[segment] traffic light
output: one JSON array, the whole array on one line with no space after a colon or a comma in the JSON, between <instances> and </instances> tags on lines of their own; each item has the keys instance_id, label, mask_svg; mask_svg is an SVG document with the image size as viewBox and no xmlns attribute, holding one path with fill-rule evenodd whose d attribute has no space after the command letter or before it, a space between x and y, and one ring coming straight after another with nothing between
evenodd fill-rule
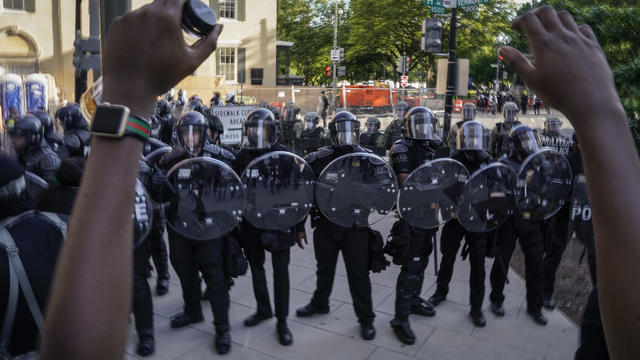
<instances>
[{"instance_id":1,"label":"traffic light","mask_svg":"<svg viewBox=\"0 0 640 360\"><path fill-rule=\"evenodd\" d=\"M409 57L405 56L401 56L398 60L397 67L396 69L398 73L405 74L409 72L411 60Z\"/></svg>"},{"instance_id":2,"label":"traffic light","mask_svg":"<svg viewBox=\"0 0 640 360\"><path fill-rule=\"evenodd\" d=\"M324 68L326 76L332 76L332 65L328 65Z\"/></svg>"},{"instance_id":3,"label":"traffic light","mask_svg":"<svg viewBox=\"0 0 640 360\"><path fill-rule=\"evenodd\" d=\"M504 61L504 57L500 55L499 56L498 55L499 59L501 62Z\"/></svg>"},{"instance_id":4,"label":"traffic light","mask_svg":"<svg viewBox=\"0 0 640 360\"><path fill-rule=\"evenodd\" d=\"M339 48L339 62L344 62L344 48Z\"/></svg>"},{"instance_id":5,"label":"traffic light","mask_svg":"<svg viewBox=\"0 0 640 360\"><path fill-rule=\"evenodd\" d=\"M430 53L439 53L441 50L441 39L443 26L441 21L436 18L432 18L423 21L422 26L422 30L423 36L421 40L421 50Z\"/></svg>"}]
</instances>

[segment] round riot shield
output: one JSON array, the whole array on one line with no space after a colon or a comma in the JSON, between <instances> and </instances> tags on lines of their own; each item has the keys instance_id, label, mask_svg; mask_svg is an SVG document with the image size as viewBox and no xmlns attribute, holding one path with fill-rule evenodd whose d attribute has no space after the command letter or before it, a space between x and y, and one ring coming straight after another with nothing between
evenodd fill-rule
<instances>
[{"instance_id":1,"label":"round riot shield","mask_svg":"<svg viewBox=\"0 0 640 360\"><path fill-rule=\"evenodd\" d=\"M569 161L562 155L547 148L531 155L523 162L518 174L516 201L516 207L525 220L542 220L550 218L558 211L569 198L571 191L572 176Z\"/></svg>"},{"instance_id":2,"label":"round riot shield","mask_svg":"<svg viewBox=\"0 0 640 360\"><path fill-rule=\"evenodd\" d=\"M152 223L153 209L151 199L146 190L140 181L136 180L133 215L134 225L134 247L137 247L143 243L150 231Z\"/></svg>"},{"instance_id":3,"label":"round riot shield","mask_svg":"<svg viewBox=\"0 0 640 360\"><path fill-rule=\"evenodd\" d=\"M579 174L574 177L572 185L572 193L570 203L570 213L568 235L569 239L574 231L575 231L577 239L587 245L593 238L592 215L591 208L589 203L586 185L586 179L583 174Z\"/></svg>"},{"instance_id":4,"label":"round riot shield","mask_svg":"<svg viewBox=\"0 0 640 360\"><path fill-rule=\"evenodd\" d=\"M253 160L244 171L241 177L242 183L245 190L246 198L244 217L255 227L266 230L277 230L289 228L303 220L313 206L313 192L315 181L315 177L312 169L302 158L289 152L275 151L263 155Z\"/></svg>"},{"instance_id":5,"label":"round riot shield","mask_svg":"<svg viewBox=\"0 0 640 360\"><path fill-rule=\"evenodd\" d=\"M398 184L395 174L389 165L376 155L365 153L354 153L341 156L331 162L321 173L317 180L314 193L316 206L328 220L340 226L351 228L367 227L379 221L389 213L397 198Z\"/></svg>"},{"instance_id":6,"label":"round riot shield","mask_svg":"<svg viewBox=\"0 0 640 360\"><path fill-rule=\"evenodd\" d=\"M36 199L41 193L48 189L49 185L47 182L35 174L29 171L25 171L26 189L27 192L32 199Z\"/></svg>"},{"instance_id":7,"label":"round riot shield","mask_svg":"<svg viewBox=\"0 0 640 360\"><path fill-rule=\"evenodd\" d=\"M172 149L171 147L162 147L152 151L144 157L144 160L151 164L155 164L162 156L163 155L173 150Z\"/></svg>"},{"instance_id":8,"label":"round riot shield","mask_svg":"<svg viewBox=\"0 0 640 360\"><path fill-rule=\"evenodd\" d=\"M488 232L494 230L508 219L515 212L515 201L516 176L509 166L497 162L475 171L464 185L458 200L456 216L462 227L471 232Z\"/></svg>"},{"instance_id":9,"label":"round riot shield","mask_svg":"<svg viewBox=\"0 0 640 360\"><path fill-rule=\"evenodd\" d=\"M240 179L228 165L216 159L199 157L184 160L172 167L166 175L170 186L168 190L171 194L170 200L165 210L167 224L175 231L181 235L194 240L211 240L224 235L233 229L239 222L244 210L244 192Z\"/></svg>"},{"instance_id":10,"label":"round riot shield","mask_svg":"<svg viewBox=\"0 0 640 360\"><path fill-rule=\"evenodd\" d=\"M400 187L398 196L397 209L401 217L414 227L425 229L435 228L451 219L455 214L457 201L463 186L469 177L469 173L461 163L448 157L427 162L414 170Z\"/></svg>"}]
</instances>

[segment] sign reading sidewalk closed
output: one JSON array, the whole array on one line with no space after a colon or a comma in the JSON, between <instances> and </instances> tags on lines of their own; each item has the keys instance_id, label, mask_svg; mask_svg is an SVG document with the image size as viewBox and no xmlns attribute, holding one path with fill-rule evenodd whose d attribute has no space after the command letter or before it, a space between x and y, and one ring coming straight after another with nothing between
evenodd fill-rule
<instances>
[{"instance_id":1,"label":"sign reading sidewalk closed","mask_svg":"<svg viewBox=\"0 0 640 360\"><path fill-rule=\"evenodd\" d=\"M224 144L232 145L240 143L242 131L242 125L248 114L255 109L255 106L220 106L211 108L212 113L220 118L224 127L224 133L221 137L221 142Z\"/></svg>"}]
</instances>

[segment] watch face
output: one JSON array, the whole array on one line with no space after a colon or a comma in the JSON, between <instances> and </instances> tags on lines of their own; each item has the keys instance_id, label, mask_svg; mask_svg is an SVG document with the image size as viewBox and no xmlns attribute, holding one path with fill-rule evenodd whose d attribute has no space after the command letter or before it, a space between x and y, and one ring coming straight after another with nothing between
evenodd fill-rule
<instances>
[{"instance_id":1,"label":"watch face","mask_svg":"<svg viewBox=\"0 0 640 360\"><path fill-rule=\"evenodd\" d=\"M101 106L98 106L95 112L91 130L95 133L119 135L124 129L126 118L126 108Z\"/></svg>"}]
</instances>

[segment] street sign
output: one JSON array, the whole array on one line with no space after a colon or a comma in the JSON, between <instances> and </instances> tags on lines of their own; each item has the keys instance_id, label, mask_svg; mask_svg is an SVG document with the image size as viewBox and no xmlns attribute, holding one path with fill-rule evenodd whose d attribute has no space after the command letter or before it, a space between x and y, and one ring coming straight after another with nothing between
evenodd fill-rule
<instances>
[{"instance_id":1,"label":"street sign","mask_svg":"<svg viewBox=\"0 0 640 360\"><path fill-rule=\"evenodd\" d=\"M346 76L346 66L338 66L338 72L337 76Z\"/></svg>"},{"instance_id":2,"label":"street sign","mask_svg":"<svg viewBox=\"0 0 640 360\"><path fill-rule=\"evenodd\" d=\"M223 144L233 145L241 142L242 138L242 123L250 112L255 109L255 106L219 106L211 108L211 113L219 117L223 124L224 132L220 137ZM279 92L279 97L284 97L285 93L283 92Z\"/></svg>"},{"instance_id":3,"label":"street sign","mask_svg":"<svg viewBox=\"0 0 640 360\"><path fill-rule=\"evenodd\" d=\"M401 77L401 87L407 87L408 83L408 76L404 75L402 76Z\"/></svg>"},{"instance_id":4,"label":"street sign","mask_svg":"<svg viewBox=\"0 0 640 360\"><path fill-rule=\"evenodd\" d=\"M430 10L431 14L443 14L445 13L445 9L444 7L432 6L431 6Z\"/></svg>"},{"instance_id":5,"label":"street sign","mask_svg":"<svg viewBox=\"0 0 640 360\"><path fill-rule=\"evenodd\" d=\"M490 0L457 0L457 5L458 7L462 7L473 6L481 4L486 4L490 3Z\"/></svg>"},{"instance_id":6,"label":"street sign","mask_svg":"<svg viewBox=\"0 0 640 360\"><path fill-rule=\"evenodd\" d=\"M339 61L340 59L340 50L338 49L333 49L330 51L330 55L331 61Z\"/></svg>"}]
</instances>

